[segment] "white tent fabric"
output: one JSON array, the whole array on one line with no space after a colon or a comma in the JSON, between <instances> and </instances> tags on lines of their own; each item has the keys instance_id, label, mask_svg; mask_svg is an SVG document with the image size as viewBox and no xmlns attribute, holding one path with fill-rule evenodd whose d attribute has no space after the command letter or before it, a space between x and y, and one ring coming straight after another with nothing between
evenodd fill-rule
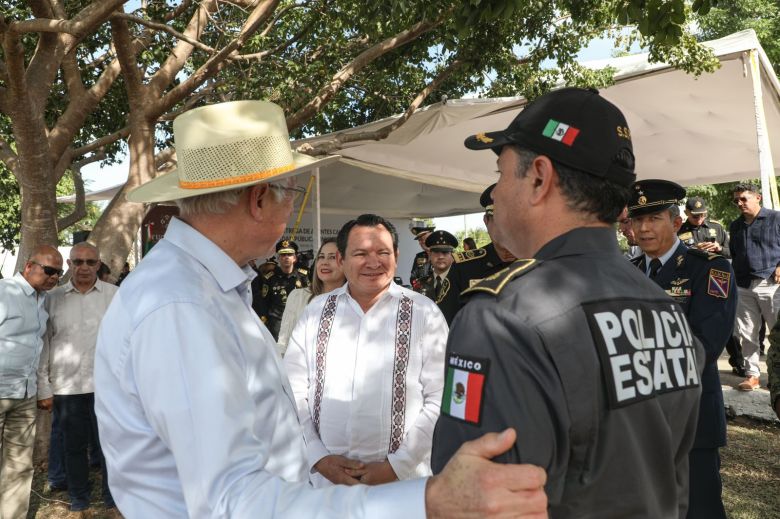
<instances>
[{"instance_id":1,"label":"white tent fabric","mask_svg":"<svg viewBox=\"0 0 780 519\"><path fill-rule=\"evenodd\" d=\"M594 69L609 66L616 70L614 85L602 90L602 95L624 110L632 132L639 178L662 178L689 185L760 177L756 108L754 102L753 76L757 71L765 121L760 121L769 136L780 135L780 85L753 31L749 30L707 43L722 64L715 73L695 77L664 64L649 64L646 53L584 64ZM385 140L352 142L339 152L344 159L322 169L320 211L324 214L358 214L369 211L395 218L445 216L479 211L478 194L496 179L495 155L489 151L477 152L466 150L461 143L471 134L505 128L527 102L522 98L452 100L420 109L403 125ZM768 138L762 147L765 170L770 163L775 175L780 171L780 144L770 151ZM393 122L393 117L345 131L351 134L375 130ZM297 141L294 145L317 144L334 139L336 133Z\"/></svg>"}]
</instances>

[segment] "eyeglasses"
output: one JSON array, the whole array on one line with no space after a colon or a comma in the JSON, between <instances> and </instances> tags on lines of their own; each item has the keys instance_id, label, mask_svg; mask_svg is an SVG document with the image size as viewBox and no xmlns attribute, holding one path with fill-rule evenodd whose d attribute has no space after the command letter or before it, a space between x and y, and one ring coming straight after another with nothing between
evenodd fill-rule
<instances>
[{"instance_id":1,"label":"eyeglasses","mask_svg":"<svg viewBox=\"0 0 780 519\"><path fill-rule=\"evenodd\" d=\"M71 263L75 266L80 266L86 263L88 266L93 267L97 265L99 261L100 260L94 259L70 259Z\"/></svg>"},{"instance_id":2,"label":"eyeglasses","mask_svg":"<svg viewBox=\"0 0 780 519\"><path fill-rule=\"evenodd\" d=\"M30 263L37 265L41 268L46 275L50 277L56 275L61 277L64 271L61 269L46 265L44 265L34 261L30 261Z\"/></svg>"},{"instance_id":3,"label":"eyeglasses","mask_svg":"<svg viewBox=\"0 0 780 519\"><path fill-rule=\"evenodd\" d=\"M276 184L270 184L271 187L277 189L283 193L285 200L292 200L294 203L300 196L300 195L306 192L306 189L303 187L293 186L295 187L284 186Z\"/></svg>"},{"instance_id":4,"label":"eyeglasses","mask_svg":"<svg viewBox=\"0 0 780 519\"><path fill-rule=\"evenodd\" d=\"M733 198L732 202L736 205L738 205L741 203L746 203L752 199L749 197L741 196L743 197L737 197Z\"/></svg>"}]
</instances>

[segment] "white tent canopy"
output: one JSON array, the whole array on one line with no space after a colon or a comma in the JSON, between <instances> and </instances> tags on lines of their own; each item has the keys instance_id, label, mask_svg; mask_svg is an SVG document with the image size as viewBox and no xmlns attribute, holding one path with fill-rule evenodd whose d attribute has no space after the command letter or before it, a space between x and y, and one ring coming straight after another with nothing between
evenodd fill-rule
<instances>
[{"instance_id":1,"label":"white tent canopy","mask_svg":"<svg viewBox=\"0 0 780 519\"><path fill-rule=\"evenodd\" d=\"M643 54L586 63L590 68L613 67L616 71L614 85L602 90L602 95L624 110L632 133L639 178L664 178L686 185L722 182L761 176L768 185L780 165L780 145L771 152L768 135L780 135L780 85L753 31L749 30L707 43L722 64L715 73L695 77L664 64L649 64L647 55ZM385 140L352 142L339 152L343 159L322 169L319 208L322 214L358 214L369 211L395 218L444 216L479 211L478 194L496 179L495 155L489 151L477 152L466 150L461 143L471 134L505 128L527 102L522 98L452 100L420 109L403 125ZM375 130L393 122L393 117L344 131L354 133ZM295 147L307 143L313 145L335 138L333 133L296 142ZM772 200L765 189L765 202Z\"/></svg>"}]
</instances>

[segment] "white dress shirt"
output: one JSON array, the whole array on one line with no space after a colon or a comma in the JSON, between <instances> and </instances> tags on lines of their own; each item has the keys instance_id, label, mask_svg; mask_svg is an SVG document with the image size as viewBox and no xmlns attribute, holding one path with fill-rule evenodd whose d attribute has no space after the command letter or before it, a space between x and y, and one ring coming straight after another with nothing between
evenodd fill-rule
<instances>
[{"instance_id":1,"label":"white dress shirt","mask_svg":"<svg viewBox=\"0 0 780 519\"><path fill-rule=\"evenodd\" d=\"M659 267L659 271L674 254L676 250L680 243L679 237L675 236L675 240L671 248L667 250L664 254L658 257L661 263L661 267ZM646 275L650 275L652 258L645 254Z\"/></svg>"},{"instance_id":2,"label":"white dress shirt","mask_svg":"<svg viewBox=\"0 0 780 519\"><path fill-rule=\"evenodd\" d=\"M312 293L309 287L295 289L289 294L287 300L283 314L278 337L277 346L280 355L284 356L288 345L289 339L294 328L308 303Z\"/></svg>"},{"instance_id":3,"label":"white dress shirt","mask_svg":"<svg viewBox=\"0 0 780 519\"><path fill-rule=\"evenodd\" d=\"M372 517L424 517L425 480L378 487L335 487L317 493L306 482L305 447L291 392L272 337L251 308L251 283L256 274L249 266L240 267L208 238L178 219L172 219L165 236L122 284L100 326L95 363L95 387L96 409L112 494L122 514L129 519L168 518Z\"/></svg>"},{"instance_id":4,"label":"white dress shirt","mask_svg":"<svg viewBox=\"0 0 780 519\"><path fill-rule=\"evenodd\" d=\"M102 281L98 279L88 291L82 294L70 281L52 290L47 294L46 303L49 318L43 344L38 376L38 392L41 398L50 398L53 394L62 395L73 395L94 393L93 377L95 349L98 329L101 320L119 287Z\"/></svg>"},{"instance_id":5,"label":"white dress shirt","mask_svg":"<svg viewBox=\"0 0 780 519\"><path fill-rule=\"evenodd\" d=\"M37 396L37 372L42 346L42 337L46 329L47 314L44 305L45 293L39 294L19 272L10 278L0 280L0 399L22 399Z\"/></svg>"},{"instance_id":6,"label":"white dress shirt","mask_svg":"<svg viewBox=\"0 0 780 519\"><path fill-rule=\"evenodd\" d=\"M350 295L348 284L314 299L305 309L291 337L285 359L285 364L295 396L306 441L309 469L327 454L337 454L365 462L388 460L399 479L406 479L430 474L430 456L433 431L439 413L443 386L444 358L448 329L444 316L435 304L425 296L391 283L389 288L366 313ZM318 374L317 354L321 317L331 295L335 298L335 314L326 344L321 399L316 398ZM312 470L311 479L315 486L331 485L329 481ZM400 404L402 428L392 427L396 402ZM411 318L404 322L401 302L405 297L411 305ZM400 393L395 392L395 376L402 373ZM404 362L400 347L408 343L408 362ZM405 331L409 332L408 341L397 338ZM317 428L315 414L320 419Z\"/></svg>"}]
</instances>

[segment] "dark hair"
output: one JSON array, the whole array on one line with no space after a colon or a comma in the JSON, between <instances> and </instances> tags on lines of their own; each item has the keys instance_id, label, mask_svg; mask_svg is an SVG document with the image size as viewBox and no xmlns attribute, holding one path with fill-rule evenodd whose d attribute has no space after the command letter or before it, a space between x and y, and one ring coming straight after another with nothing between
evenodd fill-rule
<instances>
[{"instance_id":1,"label":"dark hair","mask_svg":"<svg viewBox=\"0 0 780 519\"><path fill-rule=\"evenodd\" d=\"M594 215L600 222L614 224L629 200L630 194L630 187L620 185L610 180L593 175L562 164L554 160L550 159L558 174L560 189L565 198L570 209ZM522 178L533 161L539 154L519 147L512 146L519 156L516 174ZM619 165L628 168L633 168L633 157L629 154L618 154L614 161Z\"/></svg>"},{"instance_id":2,"label":"dark hair","mask_svg":"<svg viewBox=\"0 0 780 519\"><path fill-rule=\"evenodd\" d=\"M312 276L310 289L311 291L310 302L315 297L323 293L324 293L324 284L318 277L316 272L319 254L321 253L324 246L331 243L336 243L336 238L331 237L323 240L319 249L313 261L312 265L311 274Z\"/></svg>"},{"instance_id":3,"label":"dark hair","mask_svg":"<svg viewBox=\"0 0 780 519\"><path fill-rule=\"evenodd\" d=\"M394 225L384 218L374 214L363 214L354 219L349 221L342 226L337 236L337 248L342 257L346 255L346 250L349 234L355 226L371 227L384 226L391 235L393 243L393 250L398 252L398 235Z\"/></svg>"},{"instance_id":4,"label":"dark hair","mask_svg":"<svg viewBox=\"0 0 780 519\"><path fill-rule=\"evenodd\" d=\"M730 193L732 196L735 194L747 191L760 195L760 188L756 184L750 183L739 183L731 189Z\"/></svg>"},{"instance_id":5,"label":"dark hair","mask_svg":"<svg viewBox=\"0 0 780 519\"><path fill-rule=\"evenodd\" d=\"M469 237L467 237L463 239L463 247L465 251L466 247L467 246L468 246L470 251L471 250L475 250L478 248L474 239L475 238Z\"/></svg>"}]
</instances>

